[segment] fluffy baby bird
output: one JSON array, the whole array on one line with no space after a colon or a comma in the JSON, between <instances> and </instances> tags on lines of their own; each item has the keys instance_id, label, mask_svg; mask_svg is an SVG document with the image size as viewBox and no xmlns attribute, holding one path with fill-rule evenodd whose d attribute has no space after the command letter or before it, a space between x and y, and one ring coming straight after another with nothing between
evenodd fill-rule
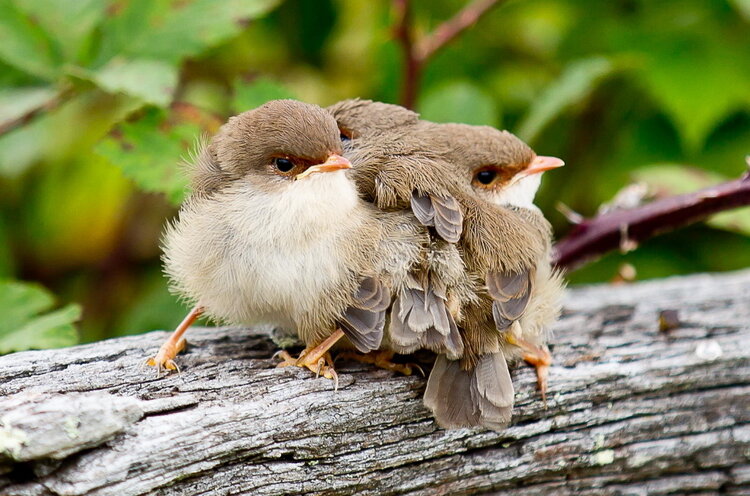
<instances>
[{"instance_id":1,"label":"fluffy baby bird","mask_svg":"<svg viewBox=\"0 0 750 496\"><path fill-rule=\"evenodd\" d=\"M551 359L546 347L549 329L559 315L564 285L560 274L552 270L550 263L551 231L548 223L533 201L544 171L562 166L563 162L557 158L537 156L527 145L510 133L485 126L422 123L423 131L433 137L441 154L462 169L465 181L471 184L477 196L498 206L513 210L537 231L538 239L543 240L545 249L532 265L520 271L501 272L487 277L487 293L478 303L467 307L463 330L466 352L459 363L439 358L426 389L425 402L446 425L455 426L473 425L477 421L491 428L482 412L482 401L479 409L461 408L467 399L481 398L481 381L471 379L486 373L505 376L505 370L498 367L499 359L490 359L500 353L505 361L514 361L522 357L537 367L539 387L545 398L547 369ZM498 393L512 396L512 385L508 379ZM485 407L496 413L493 405Z\"/></svg>"},{"instance_id":2,"label":"fluffy baby bird","mask_svg":"<svg viewBox=\"0 0 750 496\"><path fill-rule=\"evenodd\" d=\"M195 309L148 363L160 369L176 369L174 358L184 344L182 336L192 317L204 313L217 320L246 325L266 323L293 330L307 345L297 361L287 355L283 365L303 366L332 379L336 375L327 359L327 350L344 335L362 353L380 347L386 311L392 301L388 285L394 272L407 268L417 256L421 237L398 217L382 220L376 208L359 199L355 185L345 174L352 164L342 156L340 133L332 116L317 106L289 100L277 100L231 118L199 154L192 175L193 193L181 208L178 219L167 229L164 239L164 264L175 291L196 305ZM395 258L378 257L382 242L398 253Z\"/></svg>"},{"instance_id":3,"label":"fluffy baby bird","mask_svg":"<svg viewBox=\"0 0 750 496\"><path fill-rule=\"evenodd\" d=\"M451 177L453 167L435 159L407 134L418 122L418 114L399 106L357 99L340 102L328 108L339 124L346 155L353 163L351 174L363 198L389 214L411 215L413 223L427 235L427 227L435 228L428 247L423 250L420 263L414 267L406 280L394 288L395 298L383 344L384 349L406 354L424 348L456 358L463 354L463 344L456 322L463 300L474 298L474 282L466 271L455 242L463 227L462 213L449 184L459 184L459 177Z\"/></svg>"},{"instance_id":4,"label":"fluffy baby bird","mask_svg":"<svg viewBox=\"0 0 750 496\"><path fill-rule=\"evenodd\" d=\"M516 337L508 331L512 323L520 319L533 292L531 275L538 261L543 259L549 247L549 227L541 215L532 222L515 209L502 208L477 195L461 163L478 160L476 150L463 148L459 153L449 150L447 140L433 132L435 124L419 121L415 114L398 106L359 100L348 100L329 107L345 136L351 139L348 152L355 165L353 173L364 196L382 206L387 206L391 191L400 189L397 198L407 197L408 188L432 192L434 196L455 198L462 212L462 224L458 241L464 259L455 256L453 263L423 268L428 283L415 286L397 296L386 335L398 346L405 337L419 332L404 318L400 307L408 308L436 306L427 296L433 286L441 287L446 274L462 270L474 284L473 292L462 291L462 296L446 306L461 329L461 353L452 355L436 349L440 354L429 381L430 387L424 403L432 409L438 423L446 427L478 425L499 429L508 423L513 403L513 388L506 360L514 355L503 350ZM411 196L411 207L419 219L436 217L435 203L423 202L424 194ZM456 246L440 247L432 244L431 258ZM493 309L499 323L497 327L493 324ZM499 303L494 306L491 293ZM429 347L423 340L420 345Z\"/></svg>"}]
</instances>

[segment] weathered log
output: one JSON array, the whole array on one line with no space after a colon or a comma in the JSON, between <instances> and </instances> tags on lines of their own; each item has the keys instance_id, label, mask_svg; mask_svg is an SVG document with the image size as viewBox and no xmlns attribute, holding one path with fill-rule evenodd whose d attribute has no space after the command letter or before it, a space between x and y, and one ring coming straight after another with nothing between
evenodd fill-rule
<instances>
[{"instance_id":1,"label":"weathered log","mask_svg":"<svg viewBox=\"0 0 750 496\"><path fill-rule=\"evenodd\" d=\"M334 392L330 381L295 368L275 369L274 345L262 332L239 329L193 329L188 334L193 347L180 358L181 374L160 378L140 367L145 357L154 353L167 333L157 332L58 350L19 353L0 358L0 495L47 495L406 494L571 494L594 495L647 494L750 494L750 271L722 275L701 275L620 286L597 286L570 290L562 320L556 325L548 405L545 410L539 397L532 368L520 367L514 372L517 389L513 423L504 433L472 429L439 430L420 402L426 381L354 364L339 367L340 389ZM667 332L659 332L658 313L667 309L679 310L680 325Z\"/></svg>"}]
</instances>

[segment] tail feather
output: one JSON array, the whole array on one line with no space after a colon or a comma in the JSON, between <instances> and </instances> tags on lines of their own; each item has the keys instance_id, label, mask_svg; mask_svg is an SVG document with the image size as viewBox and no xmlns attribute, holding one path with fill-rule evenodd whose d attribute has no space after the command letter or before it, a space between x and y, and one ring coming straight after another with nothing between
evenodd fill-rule
<instances>
[{"instance_id":1,"label":"tail feather","mask_svg":"<svg viewBox=\"0 0 750 496\"><path fill-rule=\"evenodd\" d=\"M449 360L445 355L439 355L429 378L423 402L433 413L438 424L445 428L471 427L480 425L493 430L502 430L510 423L514 392L505 357L501 352L481 356L475 368L469 371L462 370L459 361Z\"/></svg>"}]
</instances>

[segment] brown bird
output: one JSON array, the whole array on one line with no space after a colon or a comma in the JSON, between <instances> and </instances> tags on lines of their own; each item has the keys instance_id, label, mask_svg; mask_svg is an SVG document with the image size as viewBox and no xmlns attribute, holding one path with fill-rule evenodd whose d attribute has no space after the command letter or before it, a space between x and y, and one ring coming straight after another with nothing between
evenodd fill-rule
<instances>
[{"instance_id":1,"label":"brown bird","mask_svg":"<svg viewBox=\"0 0 750 496\"><path fill-rule=\"evenodd\" d=\"M192 173L193 192L181 208L178 219L167 228L164 239L164 264L176 292L197 306L149 362L159 370L177 368L174 358L184 344L183 334L195 316L205 313L216 320L239 324L269 323L296 332L307 346L296 361L286 354L282 365L301 365L330 378L337 378L326 353L344 334L355 348L364 353L380 347L386 312L391 300L389 284L396 279L405 279L425 240L403 215L382 219L382 212L359 199L354 182L344 172L352 166L342 155L342 146L335 120L320 107L290 100L278 100L231 118L198 154ZM390 250L391 258L381 257L381 244Z\"/></svg>"},{"instance_id":2,"label":"brown bird","mask_svg":"<svg viewBox=\"0 0 750 496\"><path fill-rule=\"evenodd\" d=\"M455 321L464 300L474 298L476 283L466 271L456 244L463 224L461 211L449 184L460 184L450 165L433 159L430 153L409 137L408 132L418 121L417 114L398 106L362 100L348 100L327 108L337 120L345 146L345 154L353 164L352 175L363 198L388 213L412 211L414 224L426 231L427 226L433 227L437 235L431 236L429 246L422 254L422 262L414 267L408 279L394 288L395 298L382 348L400 353L410 353L422 347L457 359L463 352L463 343ZM435 174L436 168L445 174Z\"/></svg>"},{"instance_id":3,"label":"brown bird","mask_svg":"<svg viewBox=\"0 0 750 496\"><path fill-rule=\"evenodd\" d=\"M434 218L438 209L419 192L429 192L431 197L454 197L462 213L462 225L458 241L464 259L447 267L468 271L469 279L480 282L473 293L467 292L452 305L450 314L461 326L462 347L459 356L442 353L430 377L425 404L431 408L440 424L447 427L455 427L481 424L491 428L501 428L509 422L513 399L513 389L506 361L512 354L504 350L508 341L515 340L509 326L520 319L532 295L533 269L549 249L549 227L545 220L520 214L516 209L503 208L482 198L473 190L471 178L461 166L464 161L475 160L476 150L463 148L459 154L448 151L445 139L434 132L435 124L419 121L414 113L396 106L360 100L348 100L328 108L336 118L343 135L351 140L346 152L354 164L353 174L364 197L383 207L402 206L411 188L418 193L411 195L411 208L420 220ZM410 322L399 321L401 302L428 301L403 293L396 298L386 336L394 343L411 331ZM432 281L439 281L446 270L445 266L426 270ZM417 293L430 294L430 281L413 288ZM493 322L493 309L499 324Z\"/></svg>"},{"instance_id":4,"label":"brown bird","mask_svg":"<svg viewBox=\"0 0 750 496\"><path fill-rule=\"evenodd\" d=\"M436 147L444 157L462 169L465 181L470 182L477 196L497 206L512 210L537 232L537 239L544 241L544 250L534 263L519 270L487 272L487 292L478 303L467 306L462 328L466 350L460 362L455 362L439 357L425 393L425 402L447 426L474 425L478 422L488 427L501 427L509 420L512 403L512 384L501 362L514 361L521 357L536 366L540 390L545 398L547 370L551 359L546 347L549 329L559 314L564 285L560 274L552 270L550 263L551 232L549 224L533 202L543 172L563 165L562 161L554 157L537 156L527 145L510 133L492 128L454 124L421 123L422 131L437 140ZM482 375L490 371L504 380L494 382L496 390L483 395ZM467 265L477 270L487 266L484 261L475 266L472 257L467 257ZM505 401L485 401L492 396L496 398L506 397ZM519 239L509 238L508 243L520 243ZM474 409L457 405L473 404Z\"/></svg>"}]
</instances>

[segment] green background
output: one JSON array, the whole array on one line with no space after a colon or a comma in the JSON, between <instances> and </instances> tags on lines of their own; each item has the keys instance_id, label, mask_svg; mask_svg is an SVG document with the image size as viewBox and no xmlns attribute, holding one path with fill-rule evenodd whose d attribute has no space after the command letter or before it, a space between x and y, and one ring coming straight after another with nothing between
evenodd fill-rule
<instances>
[{"instance_id":1,"label":"green background","mask_svg":"<svg viewBox=\"0 0 750 496\"><path fill-rule=\"evenodd\" d=\"M390 2L366 0L129 0L0 0L0 313L0 353L19 349L49 347L174 327L186 310L169 292L159 264L159 235L184 194L185 180L179 169L200 134L211 134L229 116L275 98L290 96L322 105L355 96L398 103L403 82L400 45L393 38L394 13ZM750 154L750 0L516 0L504 2L428 61L419 87L417 108L426 119L495 125L515 132L541 154L565 158L566 168L546 174L538 202L561 237L571 226L555 207L560 203L588 217L632 181L644 181L655 196L689 191L738 176L745 170L744 156ZM627 255L614 253L569 275L573 283L613 280L623 262L631 263L640 279L703 271L730 270L750 265L750 213L744 210L653 239ZM418 40L465 5L461 0L414 1L413 30Z\"/></svg>"}]
</instances>

